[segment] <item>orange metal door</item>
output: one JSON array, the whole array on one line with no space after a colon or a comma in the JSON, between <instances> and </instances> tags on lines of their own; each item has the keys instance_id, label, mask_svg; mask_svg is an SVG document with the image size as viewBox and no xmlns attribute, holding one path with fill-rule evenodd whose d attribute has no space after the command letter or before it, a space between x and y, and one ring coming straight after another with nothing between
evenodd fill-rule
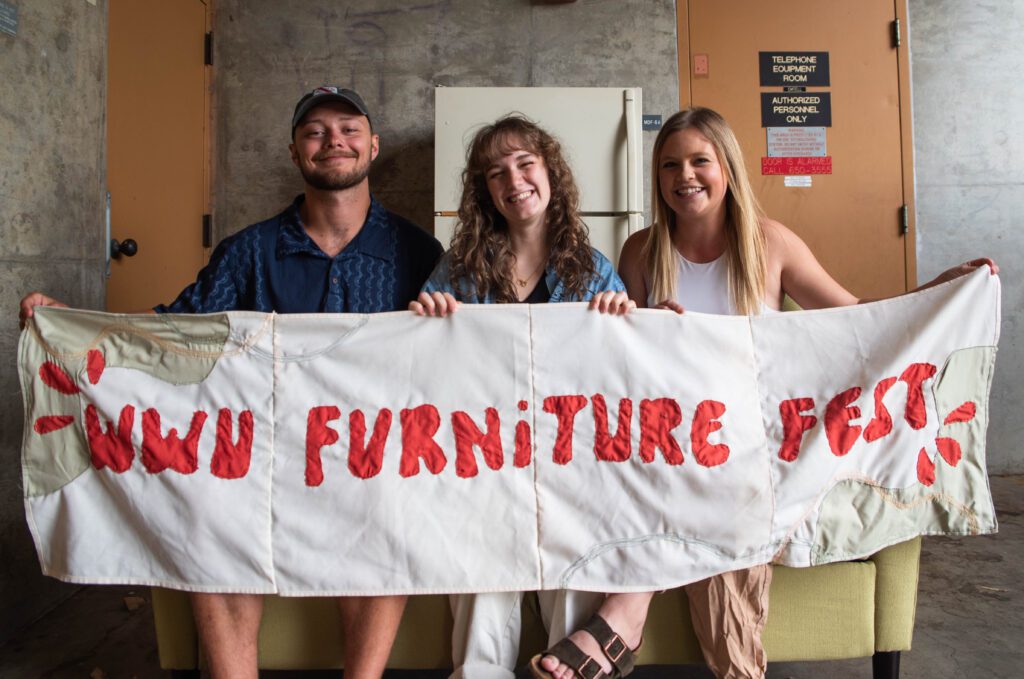
<instances>
[{"instance_id":1,"label":"orange metal door","mask_svg":"<svg viewBox=\"0 0 1024 679\"><path fill-rule=\"evenodd\" d=\"M208 149L209 99L203 46L209 18L207 4L198 0L111 0L109 6L107 128L107 184L111 199L111 237L118 241L135 240L138 254L112 259L107 288L108 311L139 311L173 299L203 265L202 221L209 205Z\"/></svg>"},{"instance_id":2,"label":"orange metal door","mask_svg":"<svg viewBox=\"0 0 1024 679\"><path fill-rule=\"evenodd\" d=\"M894 295L915 285L913 234L912 167L909 144L909 110L901 111L901 62L906 63L905 47L894 47L893 20L906 8L899 0L790 0L770 3L763 0L678 0L681 105L703 105L721 112L739 136L752 183L767 214L800 234L834 278L860 297ZM811 186L788 186L784 175L762 175L762 158L768 156L766 127L762 127L761 93L783 93L783 86L760 86L759 52L828 52L830 85L806 88L808 93L830 92L832 125L825 130L826 153L832 163L831 174L809 174ZM908 220L907 233L903 233L904 203Z\"/></svg>"}]
</instances>

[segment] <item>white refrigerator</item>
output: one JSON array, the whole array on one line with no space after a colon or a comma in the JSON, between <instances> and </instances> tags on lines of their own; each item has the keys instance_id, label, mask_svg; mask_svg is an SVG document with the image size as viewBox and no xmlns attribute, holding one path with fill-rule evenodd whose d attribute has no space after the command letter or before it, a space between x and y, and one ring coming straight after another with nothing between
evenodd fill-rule
<instances>
[{"instance_id":1,"label":"white refrigerator","mask_svg":"<svg viewBox=\"0 0 1024 679\"><path fill-rule=\"evenodd\" d=\"M435 91L435 158L434 227L436 236L447 249L455 227L461 190L461 173L464 168L467 148L478 128L512 112L523 113L555 136L561 143L580 190L582 216L589 228L591 243L617 265L619 251L627 236L643 226L643 155L641 131L642 93L640 88L559 88L537 87L510 88L438 87Z\"/></svg>"}]
</instances>

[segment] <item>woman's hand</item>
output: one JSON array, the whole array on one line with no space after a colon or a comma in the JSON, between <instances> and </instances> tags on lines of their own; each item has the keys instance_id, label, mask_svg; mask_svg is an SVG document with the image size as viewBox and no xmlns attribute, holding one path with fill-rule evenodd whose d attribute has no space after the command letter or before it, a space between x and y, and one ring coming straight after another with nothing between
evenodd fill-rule
<instances>
[{"instance_id":1,"label":"woman's hand","mask_svg":"<svg viewBox=\"0 0 1024 679\"><path fill-rule=\"evenodd\" d=\"M408 309L421 316L435 316L444 317L449 313L454 313L459 308L459 303L449 292L421 292L415 301L410 302Z\"/></svg>"},{"instance_id":2,"label":"woman's hand","mask_svg":"<svg viewBox=\"0 0 1024 679\"><path fill-rule=\"evenodd\" d=\"M25 327L27 320L33 316L33 309L37 306L45 306L66 308L67 305L59 301L49 297L40 292L32 292L25 296L20 302L19 317L19 325L22 329Z\"/></svg>"},{"instance_id":3,"label":"woman's hand","mask_svg":"<svg viewBox=\"0 0 1024 679\"><path fill-rule=\"evenodd\" d=\"M678 314L684 314L684 308L678 301L671 299L667 299L653 306L653 308L673 311Z\"/></svg>"},{"instance_id":4,"label":"woman's hand","mask_svg":"<svg viewBox=\"0 0 1024 679\"><path fill-rule=\"evenodd\" d=\"M920 287L919 290L935 286L941 284L970 273L983 266L989 266L991 276L999 273L999 266L990 258L978 258L948 269L931 281Z\"/></svg>"},{"instance_id":5,"label":"woman's hand","mask_svg":"<svg viewBox=\"0 0 1024 679\"><path fill-rule=\"evenodd\" d=\"M623 315L635 309L636 305L628 296L626 292L605 291L597 294L591 299L588 309L613 315Z\"/></svg>"}]
</instances>

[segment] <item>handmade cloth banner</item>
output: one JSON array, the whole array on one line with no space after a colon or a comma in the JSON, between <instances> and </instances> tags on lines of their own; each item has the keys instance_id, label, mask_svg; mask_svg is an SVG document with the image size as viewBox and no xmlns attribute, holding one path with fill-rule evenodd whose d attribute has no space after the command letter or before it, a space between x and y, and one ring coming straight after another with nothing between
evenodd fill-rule
<instances>
[{"instance_id":1,"label":"handmade cloth banner","mask_svg":"<svg viewBox=\"0 0 1024 679\"><path fill-rule=\"evenodd\" d=\"M739 318L645 310L613 318L574 304L465 306L449 318L422 318L406 312L371 315L273 315L239 312L200 316L132 316L40 308L19 342L20 373L26 413L23 458L26 512L44 573L71 582L144 584L191 590L295 595L425 593L568 588L608 592L670 588L720 572L772 561L799 567L860 557L920 534L980 534L997 530L984 464L988 398L999 331L999 281L984 269L922 292L857 307Z\"/></svg>"}]
</instances>

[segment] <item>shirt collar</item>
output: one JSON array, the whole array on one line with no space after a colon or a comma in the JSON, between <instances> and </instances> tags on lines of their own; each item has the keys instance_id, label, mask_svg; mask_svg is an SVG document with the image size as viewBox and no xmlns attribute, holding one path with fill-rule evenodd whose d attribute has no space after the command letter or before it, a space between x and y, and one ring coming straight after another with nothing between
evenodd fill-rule
<instances>
[{"instance_id":1,"label":"shirt collar","mask_svg":"<svg viewBox=\"0 0 1024 679\"><path fill-rule=\"evenodd\" d=\"M347 253L359 253L385 260L393 260L396 255L392 243L389 217L387 212L379 202L371 196L371 204L365 221L357 234L338 255L339 257ZM326 254L319 248L306 231L302 224L300 208L306 196L300 194L281 215L281 228L277 239L276 252L278 259L297 254L306 254L326 258Z\"/></svg>"}]
</instances>

